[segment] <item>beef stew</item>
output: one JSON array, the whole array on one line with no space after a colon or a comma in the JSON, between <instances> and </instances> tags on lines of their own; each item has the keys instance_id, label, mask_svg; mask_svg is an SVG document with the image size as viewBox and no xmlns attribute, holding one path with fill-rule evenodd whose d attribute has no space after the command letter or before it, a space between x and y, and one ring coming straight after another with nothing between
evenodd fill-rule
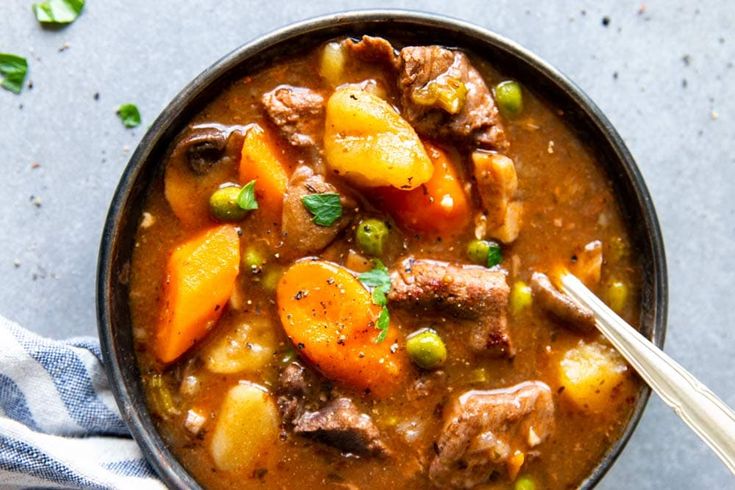
<instances>
[{"instance_id":1,"label":"beef stew","mask_svg":"<svg viewBox=\"0 0 735 490\"><path fill-rule=\"evenodd\" d=\"M563 488L580 483L626 424L640 385L616 353L598 336L560 314L559 294L541 275L566 264L633 324L638 320L640 270L610 184L586 147L564 123L564 116L472 55L440 46L394 48L387 40L365 37L360 40L336 40L307 55L285 61L232 84L197 117L173 145L161 181L150 194L136 240L130 296L139 360L150 408L167 443L204 487L285 485L299 480L299 487L510 488L522 481L540 488Z\"/></svg>"}]
</instances>

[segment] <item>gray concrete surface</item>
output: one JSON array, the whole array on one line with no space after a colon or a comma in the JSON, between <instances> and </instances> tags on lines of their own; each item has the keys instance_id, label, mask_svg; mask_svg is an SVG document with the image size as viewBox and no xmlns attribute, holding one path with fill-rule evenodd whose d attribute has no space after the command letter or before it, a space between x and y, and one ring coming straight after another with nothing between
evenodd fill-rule
<instances>
[{"instance_id":1,"label":"gray concrete surface","mask_svg":"<svg viewBox=\"0 0 735 490\"><path fill-rule=\"evenodd\" d=\"M619 130L637 160L652 192L665 236L670 272L671 302L666 350L728 402L735 406L735 377L733 373L735 315L731 287L735 265L735 69L735 4L721 1L641 1L534 2L525 0L449 2L436 1L366 2L324 0L307 2L128 0L91 1L77 23L58 31L42 31L30 12L31 0L5 0L0 3L0 51L28 56L33 87L18 96L0 91L0 313L53 338L95 334L94 297L95 266L101 226L118 177L147 124L188 81L215 60L243 42L289 22L332 11L370 6L410 8L437 12L469 20L515 39L561 69L591 95ZM654 398L624 454L604 480L603 489L732 488L735 482L710 452L660 401ZM115 116L115 106L127 101L138 103L145 121L139 129L125 130Z\"/></svg>"}]
</instances>

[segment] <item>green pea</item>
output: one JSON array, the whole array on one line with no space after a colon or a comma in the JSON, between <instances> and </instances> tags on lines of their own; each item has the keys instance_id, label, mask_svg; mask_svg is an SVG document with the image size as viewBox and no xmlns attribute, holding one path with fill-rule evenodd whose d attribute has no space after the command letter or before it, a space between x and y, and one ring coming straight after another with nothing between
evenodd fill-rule
<instances>
[{"instance_id":1,"label":"green pea","mask_svg":"<svg viewBox=\"0 0 735 490\"><path fill-rule=\"evenodd\" d=\"M522 281L516 281L513 285L511 289L509 301L510 305L510 310L513 315L516 315L531 305L533 300L531 287Z\"/></svg>"},{"instance_id":2,"label":"green pea","mask_svg":"<svg viewBox=\"0 0 735 490\"><path fill-rule=\"evenodd\" d=\"M515 480L514 490L535 490L536 486L535 481L528 475L522 475Z\"/></svg>"},{"instance_id":3,"label":"green pea","mask_svg":"<svg viewBox=\"0 0 735 490\"><path fill-rule=\"evenodd\" d=\"M499 83L495 88L495 99L501 112L507 117L514 117L519 115L523 109L523 102L521 86L517 82L510 80Z\"/></svg>"},{"instance_id":4,"label":"green pea","mask_svg":"<svg viewBox=\"0 0 735 490\"><path fill-rule=\"evenodd\" d=\"M374 256L378 256L382 255L390 231L388 225L383 221L371 218L362 220L357 227L356 232L356 240L359 247L366 253Z\"/></svg>"},{"instance_id":5,"label":"green pea","mask_svg":"<svg viewBox=\"0 0 735 490\"><path fill-rule=\"evenodd\" d=\"M228 222L243 220L248 214L248 210L242 209L237 202L242 188L238 186L228 186L219 188L210 196L209 205L211 214L218 220Z\"/></svg>"},{"instance_id":6,"label":"green pea","mask_svg":"<svg viewBox=\"0 0 735 490\"><path fill-rule=\"evenodd\" d=\"M254 274L260 272L262 267L265 262L265 259L259 250L254 247L248 247L244 252L242 260L242 264L245 269L250 271Z\"/></svg>"},{"instance_id":7,"label":"green pea","mask_svg":"<svg viewBox=\"0 0 735 490\"><path fill-rule=\"evenodd\" d=\"M607 290L607 302L611 309L619 314L623 310L626 304L628 295L628 287L624 282L617 280L612 280L609 284Z\"/></svg>"},{"instance_id":8,"label":"green pea","mask_svg":"<svg viewBox=\"0 0 735 490\"><path fill-rule=\"evenodd\" d=\"M488 267L492 267L502 262L502 251L499 244L491 241L475 239L468 244L467 252L468 256L472 262Z\"/></svg>"},{"instance_id":9,"label":"green pea","mask_svg":"<svg viewBox=\"0 0 735 490\"><path fill-rule=\"evenodd\" d=\"M425 369L432 369L440 367L446 361L447 353L446 347L443 341L436 331L430 328L425 328L412 333L407 339L406 346L407 352L411 360L418 366Z\"/></svg>"}]
</instances>

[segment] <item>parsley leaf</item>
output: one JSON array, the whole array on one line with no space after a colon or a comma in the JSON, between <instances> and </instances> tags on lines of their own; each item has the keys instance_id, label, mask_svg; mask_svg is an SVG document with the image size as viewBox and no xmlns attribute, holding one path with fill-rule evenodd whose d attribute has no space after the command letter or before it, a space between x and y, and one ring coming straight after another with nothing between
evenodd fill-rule
<instances>
[{"instance_id":1,"label":"parsley leaf","mask_svg":"<svg viewBox=\"0 0 735 490\"><path fill-rule=\"evenodd\" d=\"M388 332L390 321L390 317L388 309L386 306L383 306L376 323L376 327L380 332L374 340L375 343L379 343L385 340Z\"/></svg>"},{"instance_id":2,"label":"parsley leaf","mask_svg":"<svg viewBox=\"0 0 735 490\"><path fill-rule=\"evenodd\" d=\"M374 341L377 343L382 342L386 337L390 321L390 317L387 305L387 295L391 287L391 283L387 268L379 259L373 259L373 268L369 271L362 273L358 276L360 281L366 286L372 290L372 302L383 307L376 322L376 328L381 331Z\"/></svg>"},{"instance_id":3,"label":"parsley leaf","mask_svg":"<svg viewBox=\"0 0 735 490\"><path fill-rule=\"evenodd\" d=\"M37 19L41 23L46 24L65 25L74 21L80 14L85 4L85 0L48 0L40 3L33 4L33 11Z\"/></svg>"},{"instance_id":4,"label":"parsley leaf","mask_svg":"<svg viewBox=\"0 0 735 490\"><path fill-rule=\"evenodd\" d=\"M125 127L128 128L133 128L138 126L141 122L141 118L140 113L136 105L130 103L126 103L119 106L117 114Z\"/></svg>"},{"instance_id":5,"label":"parsley leaf","mask_svg":"<svg viewBox=\"0 0 735 490\"><path fill-rule=\"evenodd\" d=\"M373 268L369 271L359 274L359 280L366 286L372 289L372 299L373 303L383 306L387 304L386 296L390 289L391 285L390 277L387 269L380 259L374 259L373 264Z\"/></svg>"},{"instance_id":6,"label":"parsley leaf","mask_svg":"<svg viewBox=\"0 0 735 490\"><path fill-rule=\"evenodd\" d=\"M313 194L302 197L302 202L307 209L313 216L313 222L320 226L330 226L342 216L342 207L339 194L335 193L323 193L321 194Z\"/></svg>"},{"instance_id":7,"label":"parsley leaf","mask_svg":"<svg viewBox=\"0 0 735 490\"><path fill-rule=\"evenodd\" d=\"M502 254L502 250L499 244L494 242L490 242L488 249L487 258L487 267L493 267L501 263L503 259Z\"/></svg>"},{"instance_id":8,"label":"parsley leaf","mask_svg":"<svg viewBox=\"0 0 735 490\"><path fill-rule=\"evenodd\" d=\"M238 196L237 202L239 207L244 210L254 210L260 208L256 198L255 193L255 187L256 181L252 180L243 186L241 191Z\"/></svg>"},{"instance_id":9,"label":"parsley leaf","mask_svg":"<svg viewBox=\"0 0 735 490\"><path fill-rule=\"evenodd\" d=\"M28 64L25 58L12 54L4 53L0 53L0 86L14 93L18 94L22 91L23 84L27 74Z\"/></svg>"}]
</instances>

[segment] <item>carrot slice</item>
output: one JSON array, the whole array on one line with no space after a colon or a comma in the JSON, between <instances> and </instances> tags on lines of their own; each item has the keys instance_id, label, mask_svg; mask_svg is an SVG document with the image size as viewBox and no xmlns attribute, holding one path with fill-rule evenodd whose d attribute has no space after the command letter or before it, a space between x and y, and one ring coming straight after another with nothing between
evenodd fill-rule
<instances>
[{"instance_id":1,"label":"carrot slice","mask_svg":"<svg viewBox=\"0 0 735 490\"><path fill-rule=\"evenodd\" d=\"M167 363L174 361L203 337L219 318L227 301L232 293L239 270L239 238L235 227L227 224L203 232L177 247L169 257L165 277L162 306L157 327L156 344L156 354L160 361Z\"/></svg>"},{"instance_id":2,"label":"carrot slice","mask_svg":"<svg viewBox=\"0 0 735 490\"><path fill-rule=\"evenodd\" d=\"M383 209L391 214L401 226L415 231L442 234L461 232L470 220L470 212L468 200L454 165L445 151L434 145L424 141L425 148L434 166L434 170L430 180L417 188L409 191L386 187L375 191Z\"/></svg>"},{"instance_id":3,"label":"carrot slice","mask_svg":"<svg viewBox=\"0 0 735 490\"><path fill-rule=\"evenodd\" d=\"M406 372L405 352L390 347L396 342L398 335L396 328L391 325L384 340L375 342L379 332L375 327L382 308L372 303L370 293L356 277L343 267L330 262L306 259L295 263L283 274L277 289L277 301L280 318L286 333L301 354L327 377L350 387L367 391L379 397L388 396L398 387Z\"/></svg>"},{"instance_id":4,"label":"carrot slice","mask_svg":"<svg viewBox=\"0 0 735 490\"><path fill-rule=\"evenodd\" d=\"M259 125L253 124L248 130L244 138L240 166L240 180L243 185L255 179L255 193L261 209L276 216L280 216L282 208L283 199L288 181L289 169L282 152L279 149L276 140Z\"/></svg>"}]
</instances>

